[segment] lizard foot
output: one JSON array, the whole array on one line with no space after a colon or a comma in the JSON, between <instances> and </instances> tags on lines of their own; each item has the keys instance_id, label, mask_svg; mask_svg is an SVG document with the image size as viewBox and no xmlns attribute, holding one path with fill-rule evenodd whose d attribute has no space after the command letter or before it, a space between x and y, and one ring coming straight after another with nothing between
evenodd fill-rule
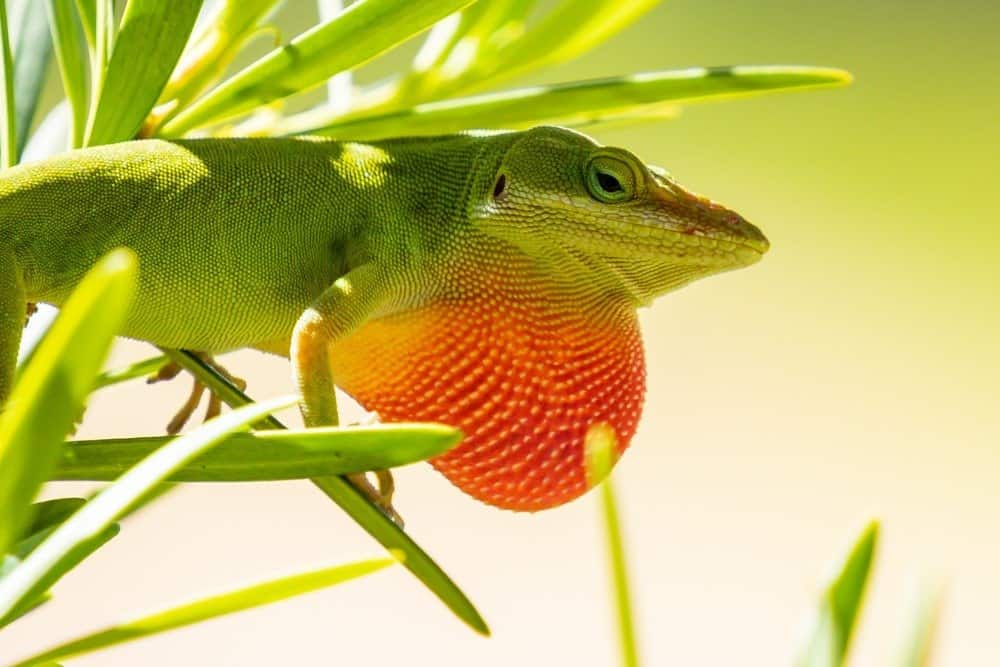
<instances>
[{"instance_id":1,"label":"lizard foot","mask_svg":"<svg viewBox=\"0 0 1000 667\"><path fill-rule=\"evenodd\" d=\"M369 480L366 473L355 473L347 476L352 485L371 500L384 514L401 528L404 528L404 521L401 516L392 505L392 499L395 489L393 477L389 470L373 471L378 483L377 489Z\"/></svg>"},{"instance_id":2,"label":"lizard foot","mask_svg":"<svg viewBox=\"0 0 1000 667\"><path fill-rule=\"evenodd\" d=\"M166 426L166 432L171 435L179 433L184 426L190 419L200 402L206 388L201 382L194 379L192 390L185 402ZM220 374L235 385L242 391L246 389L246 381L233 375L214 360L210 354L203 352L195 353ZM162 366L158 372L146 381L150 384L174 379L183 369L173 361ZM222 400L211 391L204 419L207 421L219 415L221 411Z\"/></svg>"}]
</instances>

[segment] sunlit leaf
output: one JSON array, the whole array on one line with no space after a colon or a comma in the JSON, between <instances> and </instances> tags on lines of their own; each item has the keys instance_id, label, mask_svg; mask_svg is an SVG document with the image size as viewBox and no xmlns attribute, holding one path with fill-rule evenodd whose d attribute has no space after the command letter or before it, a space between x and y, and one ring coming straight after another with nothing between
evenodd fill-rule
<instances>
[{"instance_id":1,"label":"sunlit leaf","mask_svg":"<svg viewBox=\"0 0 1000 667\"><path fill-rule=\"evenodd\" d=\"M397 550L404 555L403 565L431 590L454 613L477 632L488 636L489 628L470 600L433 559L405 532L376 507L344 478L336 476L312 478L313 483L338 505L367 532L390 551ZM223 402L234 407L247 404L251 399L196 355L183 351L165 350L166 353L218 395ZM257 423L257 427L284 428L280 421L271 416L266 424Z\"/></svg>"},{"instance_id":2,"label":"sunlit leaf","mask_svg":"<svg viewBox=\"0 0 1000 667\"><path fill-rule=\"evenodd\" d=\"M279 4L279 0L222 0L216 4L211 15L202 22L189 42L157 103L157 107L147 119L142 132L146 135L152 134L157 127L187 106L190 102L220 79L243 47L255 35L261 32L261 25Z\"/></svg>"},{"instance_id":3,"label":"sunlit leaf","mask_svg":"<svg viewBox=\"0 0 1000 667\"><path fill-rule=\"evenodd\" d=\"M870 522L863 531L822 595L816 621L810 638L797 664L801 667L838 667L842 665L847 655L853 631L862 606L864 593L873 561L879 533L878 522Z\"/></svg>"},{"instance_id":4,"label":"sunlit leaf","mask_svg":"<svg viewBox=\"0 0 1000 667\"><path fill-rule=\"evenodd\" d=\"M17 119L16 134L17 156L21 154L27 142L38 103L43 87L45 76L52 52L52 42L44 5L36 0L21 0L18 24L15 26L14 53L15 106Z\"/></svg>"},{"instance_id":5,"label":"sunlit leaf","mask_svg":"<svg viewBox=\"0 0 1000 667\"><path fill-rule=\"evenodd\" d=\"M108 487L62 524L9 575L0 582L0 618L6 618L10 611L51 585L55 573L66 569L66 562L76 559L79 551L102 536L118 520L177 469L224 439L228 434L244 428L267 414L295 403L295 398L281 398L248 405L215 419L186 435L175 439L149 456Z\"/></svg>"},{"instance_id":6,"label":"sunlit leaf","mask_svg":"<svg viewBox=\"0 0 1000 667\"><path fill-rule=\"evenodd\" d=\"M329 567L296 574L255 584L228 592L207 597L118 624L68 642L16 663L13 667L25 667L39 665L51 660L79 655L226 615L276 602L338 584L373 573L394 563L394 559L382 558Z\"/></svg>"},{"instance_id":7,"label":"sunlit leaf","mask_svg":"<svg viewBox=\"0 0 1000 667\"><path fill-rule=\"evenodd\" d=\"M943 593L939 585L925 585L916 592L915 599L909 606L902 643L900 647L898 660L896 664L900 667L928 667L932 665L934 645L941 612Z\"/></svg>"},{"instance_id":8,"label":"sunlit leaf","mask_svg":"<svg viewBox=\"0 0 1000 667\"><path fill-rule=\"evenodd\" d=\"M337 474L346 474L385 469L419 461L444 453L460 440L460 432L444 426L425 424L386 424L365 427L327 428L231 434L219 445L176 471L168 479L175 482L246 481L264 481L298 479ZM53 480L85 480L104 481L114 479L153 451L169 442L170 437L154 437L68 442L62 462Z\"/></svg>"},{"instance_id":9,"label":"sunlit leaf","mask_svg":"<svg viewBox=\"0 0 1000 667\"><path fill-rule=\"evenodd\" d=\"M509 45L497 60L493 68L503 72L505 77L524 70L569 60L582 54L608 39L635 21L657 4L661 0L562 0L550 10L536 26L530 28L521 39Z\"/></svg>"},{"instance_id":10,"label":"sunlit leaf","mask_svg":"<svg viewBox=\"0 0 1000 667\"><path fill-rule=\"evenodd\" d=\"M601 508L605 535L605 545L609 566L614 599L622 667L636 667L639 663L625 550L618 514L616 498L610 474L618 453L614 430L606 424L599 424L588 431L585 442L586 470L589 486L599 484Z\"/></svg>"},{"instance_id":11,"label":"sunlit leaf","mask_svg":"<svg viewBox=\"0 0 1000 667\"><path fill-rule=\"evenodd\" d=\"M328 119L321 112L293 117L274 128L279 133L312 133L367 140L404 135L428 135L457 132L475 128L519 129L542 124L580 125L620 117L635 118L648 109L662 111L664 103L684 103L769 92L779 90L844 84L851 79L844 71L806 67L784 66L759 66L710 69L701 68L631 75L623 77L519 89L424 104L410 109L379 115Z\"/></svg>"},{"instance_id":12,"label":"sunlit leaf","mask_svg":"<svg viewBox=\"0 0 1000 667\"><path fill-rule=\"evenodd\" d=\"M121 141L133 138L159 97L173 70L187 41L201 6L201 0L130 0L114 40L114 45L89 116L85 144L91 146Z\"/></svg>"},{"instance_id":13,"label":"sunlit leaf","mask_svg":"<svg viewBox=\"0 0 1000 667\"><path fill-rule=\"evenodd\" d=\"M12 166L16 163L17 145L14 68L13 58L10 41L10 24L5 1L1 1L0 6L0 73L2 80L0 87L0 168L6 168Z\"/></svg>"},{"instance_id":14,"label":"sunlit leaf","mask_svg":"<svg viewBox=\"0 0 1000 667\"><path fill-rule=\"evenodd\" d=\"M161 136L179 136L194 128L245 113L270 102L320 85L333 75L353 68L422 31L443 17L469 4L472 0L441 0L434 2L414 2L410 0L358 0L335 18L306 32L252 64L193 104L160 129Z\"/></svg>"},{"instance_id":15,"label":"sunlit leaf","mask_svg":"<svg viewBox=\"0 0 1000 667\"><path fill-rule=\"evenodd\" d=\"M62 558L40 576L32 581L30 586L10 605L5 604L6 600L0 598L0 627L13 622L45 601L48 596L47 591L53 584L115 536L120 530L118 524L112 524L98 534L86 538L78 542L64 554ZM24 562L19 562L5 579L0 579L0 590L4 589L9 580L19 580L24 572ZM30 554L38 547L36 539L30 538L21 546ZM42 535L49 535L48 531L43 531Z\"/></svg>"},{"instance_id":16,"label":"sunlit leaf","mask_svg":"<svg viewBox=\"0 0 1000 667\"><path fill-rule=\"evenodd\" d=\"M46 0L46 4L53 43L67 101L70 108L71 146L76 147L82 146L86 125L88 109L86 49L82 36L80 23L74 0Z\"/></svg>"},{"instance_id":17,"label":"sunlit leaf","mask_svg":"<svg viewBox=\"0 0 1000 667\"><path fill-rule=\"evenodd\" d=\"M142 360L129 365L127 367L104 372L98 377L96 384L97 389L125 382L142 377L147 377L154 373L168 363L168 359L162 355Z\"/></svg>"},{"instance_id":18,"label":"sunlit leaf","mask_svg":"<svg viewBox=\"0 0 1000 667\"><path fill-rule=\"evenodd\" d=\"M4 552L31 519L31 503L43 482L52 476L65 435L70 431L79 415L99 369L131 303L135 284L136 262L133 254L126 250L117 250L104 257L84 278L64 306L58 318L20 375L8 403L0 417L0 553Z\"/></svg>"},{"instance_id":19,"label":"sunlit leaf","mask_svg":"<svg viewBox=\"0 0 1000 667\"><path fill-rule=\"evenodd\" d=\"M97 28L96 27L97 20L96 15L96 6L98 2L104 0L75 0L83 32L88 45L91 50L95 49Z\"/></svg>"}]
</instances>

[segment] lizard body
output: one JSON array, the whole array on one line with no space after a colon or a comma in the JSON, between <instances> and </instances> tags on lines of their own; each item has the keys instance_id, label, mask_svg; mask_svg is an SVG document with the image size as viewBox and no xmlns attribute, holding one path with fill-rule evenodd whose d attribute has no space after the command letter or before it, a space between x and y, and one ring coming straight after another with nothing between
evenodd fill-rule
<instances>
[{"instance_id":1,"label":"lizard body","mask_svg":"<svg viewBox=\"0 0 1000 667\"><path fill-rule=\"evenodd\" d=\"M768 248L762 233L733 212L686 191L624 150L600 146L584 135L558 128L545 127L519 132L394 139L370 143L309 139L216 139L132 142L82 150L3 172L0 188L0 402L8 391L26 302L61 303L95 260L114 247L128 246L139 256L139 291L123 334L164 346L219 352L248 346L290 356L308 425L335 421L334 382L386 420L437 421L459 427L467 435L462 445L431 462L459 487L481 500L510 509L535 510L562 504L586 491L582 447L588 428L604 422L615 429L621 451L628 445L640 417L646 375L635 308L700 277L754 263Z\"/></svg>"}]
</instances>

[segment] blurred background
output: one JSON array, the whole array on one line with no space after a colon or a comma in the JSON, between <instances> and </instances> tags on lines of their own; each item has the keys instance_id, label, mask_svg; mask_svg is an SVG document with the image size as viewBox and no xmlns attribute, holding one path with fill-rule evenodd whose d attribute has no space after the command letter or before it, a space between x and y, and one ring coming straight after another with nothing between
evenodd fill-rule
<instances>
[{"instance_id":1,"label":"blurred background","mask_svg":"<svg viewBox=\"0 0 1000 667\"><path fill-rule=\"evenodd\" d=\"M936 664L995 665L1000 591L1000 353L998 349L1000 221L996 208L1000 121L998 5L988 0L841 2L671 0L596 51L531 82L565 80L685 66L786 63L843 67L857 78L851 87L691 107L676 121L593 132L602 142L631 148L690 187L736 209L765 230L774 248L760 265L693 285L663 299L643 314L650 390L644 420L616 475L633 576L642 655L648 665L789 664L825 576L867 518L883 520L884 537L853 657L858 665L883 665L893 654L915 584L925 578L947 587ZM398 505L412 531L475 601L494 631L488 641L471 633L400 568L327 591L72 661L73 665L467 664L481 665L616 664L615 635L595 496L534 516L490 509L462 495L425 464L398 471ZM0 645L4 657L81 632L146 609L270 575L379 552L377 546L306 482L285 484L187 486L128 522L123 533L55 588L56 601L26 619ZM150 387L135 383L100 393L92 403L81 438L159 431L190 388L186 380ZM259 398L291 391L287 362L250 352L223 358ZM313 2L288 2L276 19L287 38L313 21ZM150 347L124 342L115 352L114 365L149 355ZM371 78L408 58L406 50L367 72ZM87 486L63 484L52 495L83 493Z\"/></svg>"}]
</instances>

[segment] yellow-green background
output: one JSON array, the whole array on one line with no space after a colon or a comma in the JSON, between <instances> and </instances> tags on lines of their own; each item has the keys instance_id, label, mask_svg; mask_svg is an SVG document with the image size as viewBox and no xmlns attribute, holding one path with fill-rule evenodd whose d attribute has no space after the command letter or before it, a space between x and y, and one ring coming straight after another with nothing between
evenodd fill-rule
<instances>
[{"instance_id":1,"label":"yellow-green background","mask_svg":"<svg viewBox=\"0 0 1000 667\"><path fill-rule=\"evenodd\" d=\"M767 232L774 249L759 266L697 284L663 299L642 315L649 362L649 396L642 427L617 472L638 607L641 650L649 665L788 665L826 570L866 518L884 520L884 542L854 658L862 665L889 664L913 583L925 574L947 586L937 665L987 665L998 660L997 613L1000 596L1000 351L998 160L1000 145L1000 4L978 1L720 2L673 0L592 54L534 80L548 81L695 65L795 63L844 67L857 77L852 87L693 107L676 121L596 133L601 140L622 145L671 170L681 182L740 211ZM399 473L399 505L411 529L479 604L496 635L487 641L468 632L402 570L71 663L81 665L274 664L614 665L614 636L594 497L535 516L499 512L464 497L424 465ZM0 657L162 603L279 572L374 552L376 547L306 484L188 487L127 525L122 535L56 588L56 600L0 643ZM156 431L188 388L177 383L152 389L137 385L108 392L95 400L81 436ZM240 353L228 359L259 397L289 391L288 368L278 359ZM304 26L312 3L288 2L282 24ZM118 361L146 353L141 345L121 345Z\"/></svg>"}]
</instances>

